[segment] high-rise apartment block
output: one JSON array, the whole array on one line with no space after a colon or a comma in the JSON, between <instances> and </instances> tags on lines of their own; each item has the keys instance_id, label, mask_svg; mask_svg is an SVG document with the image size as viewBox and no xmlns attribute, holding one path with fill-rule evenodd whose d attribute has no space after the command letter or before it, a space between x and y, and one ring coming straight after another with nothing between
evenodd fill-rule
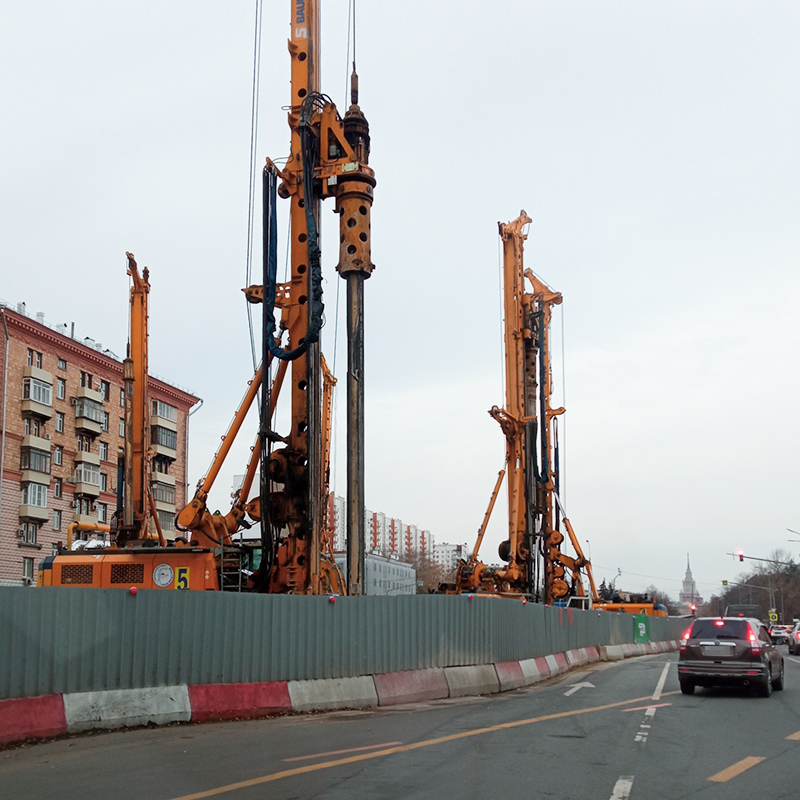
<instances>
[{"instance_id":1,"label":"high-rise apartment block","mask_svg":"<svg viewBox=\"0 0 800 800\"><path fill-rule=\"evenodd\" d=\"M0 420L0 585L16 585L34 582L39 560L52 554L55 543L66 541L67 526L72 522L108 523L117 506L118 456L124 440L124 390L122 361L108 349L90 339L76 340L66 325L54 327L45 324L44 315L28 316L22 303L15 310L0 304ZM200 400L189 392L150 376L150 451L152 455L151 486L160 523L167 539L175 539L175 512L186 503L187 445L187 420L190 409Z\"/></svg>"},{"instance_id":2,"label":"high-rise apartment block","mask_svg":"<svg viewBox=\"0 0 800 800\"><path fill-rule=\"evenodd\" d=\"M367 509L365 513L365 544L367 552L404 559L420 556L420 557L433 558L434 540L430 532L415 525L406 525L400 519L387 517L383 512L373 512ZM346 499L330 493L328 512L332 516L334 531L334 551L346 551Z\"/></svg>"}]
</instances>

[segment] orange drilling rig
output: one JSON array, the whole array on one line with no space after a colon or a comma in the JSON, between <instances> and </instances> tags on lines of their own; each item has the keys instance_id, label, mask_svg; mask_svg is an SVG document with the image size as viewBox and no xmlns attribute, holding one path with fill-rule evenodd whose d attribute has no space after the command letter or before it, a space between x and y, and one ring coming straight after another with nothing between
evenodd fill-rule
<instances>
[{"instance_id":1,"label":"orange drilling rig","mask_svg":"<svg viewBox=\"0 0 800 800\"><path fill-rule=\"evenodd\" d=\"M308 594L331 592L361 594L364 566L363 425L363 325L364 281L372 273L370 215L376 177L368 165L370 148L369 126L358 104L358 78L353 64L350 106L342 119L330 98L319 92L319 0L292 0L291 55L290 155L282 170L269 158L263 172L263 283L243 289L249 302L263 306L262 360L207 475L202 479L191 502L177 516L177 525L202 547L230 547L235 531L254 522L260 523L262 556L251 582L256 591ZM331 394L334 383L319 349L323 314L319 217L321 201L333 197L340 222L339 274L347 282L347 323L348 345L347 402L348 563L346 580L333 560L331 526L326 517L327 508ZM260 390L260 427L243 484L228 515L212 514L207 507L208 494L235 437ZM277 282L277 196L290 201L290 277L285 283ZM286 379L291 403L291 426L283 435L274 430L271 421ZM258 491L252 492L257 469L261 471Z\"/></svg>"},{"instance_id":2,"label":"orange drilling rig","mask_svg":"<svg viewBox=\"0 0 800 800\"><path fill-rule=\"evenodd\" d=\"M512 596L524 596L543 603L567 602L588 608L597 597L590 562L585 556L559 498L559 455L557 419L565 409L552 407L552 384L550 334L552 307L561 303L562 297L547 286L523 265L524 228L532 221L523 211L515 221L498 225L503 247L503 282L506 403L504 409L494 406L488 413L499 423L506 440L505 467L499 474L473 550L469 558L460 562L454 583L443 588L450 592L481 592ZM479 560L479 551L496 501L506 476L508 499L508 538L500 544L499 555L506 566L492 569ZM571 555L562 549L567 537L573 550Z\"/></svg>"}]
</instances>

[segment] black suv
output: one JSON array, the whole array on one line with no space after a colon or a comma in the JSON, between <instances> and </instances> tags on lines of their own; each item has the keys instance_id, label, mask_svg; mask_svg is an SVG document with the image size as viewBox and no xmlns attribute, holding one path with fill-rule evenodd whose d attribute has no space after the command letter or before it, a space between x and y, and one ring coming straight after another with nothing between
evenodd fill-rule
<instances>
[{"instance_id":1,"label":"black suv","mask_svg":"<svg viewBox=\"0 0 800 800\"><path fill-rule=\"evenodd\" d=\"M696 686L756 686L761 696L769 697L773 689L782 690L784 683L784 666L783 657L771 638L765 625L757 619L737 617L697 618L681 639L678 667L678 674L681 690L685 694L692 694Z\"/></svg>"}]
</instances>

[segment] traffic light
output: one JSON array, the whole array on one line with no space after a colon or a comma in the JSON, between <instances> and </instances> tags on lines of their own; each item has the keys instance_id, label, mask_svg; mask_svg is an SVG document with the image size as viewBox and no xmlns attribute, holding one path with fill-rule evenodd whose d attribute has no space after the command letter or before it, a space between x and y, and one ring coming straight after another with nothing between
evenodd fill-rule
<instances>
[{"instance_id":1,"label":"traffic light","mask_svg":"<svg viewBox=\"0 0 800 800\"><path fill-rule=\"evenodd\" d=\"M743 550L739 549L738 552L739 561L742 562L744 561L744 554Z\"/></svg>"},{"instance_id":2,"label":"traffic light","mask_svg":"<svg viewBox=\"0 0 800 800\"><path fill-rule=\"evenodd\" d=\"M694 615L696 611L696 604L691 604L690 609L692 613L692 615Z\"/></svg>"}]
</instances>

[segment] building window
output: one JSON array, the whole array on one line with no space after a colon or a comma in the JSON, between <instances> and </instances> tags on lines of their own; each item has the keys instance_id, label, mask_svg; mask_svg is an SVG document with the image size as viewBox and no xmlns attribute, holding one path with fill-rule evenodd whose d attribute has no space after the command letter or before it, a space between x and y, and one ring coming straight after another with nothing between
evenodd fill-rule
<instances>
[{"instance_id":1,"label":"building window","mask_svg":"<svg viewBox=\"0 0 800 800\"><path fill-rule=\"evenodd\" d=\"M103 411L103 417L101 423L102 430L107 432L109 429L109 416L108 412Z\"/></svg>"},{"instance_id":2,"label":"building window","mask_svg":"<svg viewBox=\"0 0 800 800\"><path fill-rule=\"evenodd\" d=\"M91 452L91 438L87 435L83 434L79 434L77 437L78 450L84 452Z\"/></svg>"},{"instance_id":3,"label":"building window","mask_svg":"<svg viewBox=\"0 0 800 800\"><path fill-rule=\"evenodd\" d=\"M161 529L166 532L175 530L175 516L173 513L158 510L157 514Z\"/></svg>"},{"instance_id":4,"label":"building window","mask_svg":"<svg viewBox=\"0 0 800 800\"><path fill-rule=\"evenodd\" d=\"M123 418L119 418L119 435L124 437L125 433L125 422Z\"/></svg>"},{"instance_id":5,"label":"building window","mask_svg":"<svg viewBox=\"0 0 800 800\"><path fill-rule=\"evenodd\" d=\"M59 446L55 446L53 453L53 463L56 465L62 465L63 461L63 447Z\"/></svg>"},{"instance_id":6,"label":"building window","mask_svg":"<svg viewBox=\"0 0 800 800\"><path fill-rule=\"evenodd\" d=\"M21 540L23 544L36 545L37 543L37 534L38 526L36 522L30 521L23 521L20 528L21 534Z\"/></svg>"},{"instance_id":7,"label":"building window","mask_svg":"<svg viewBox=\"0 0 800 800\"><path fill-rule=\"evenodd\" d=\"M110 382L103 380L101 380L100 385L100 391L105 401L108 401L110 398Z\"/></svg>"},{"instance_id":8,"label":"building window","mask_svg":"<svg viewBox=\"0 0 800 800\"><path fill-rule=\"evenodd\" d=\"M103 503L98 503L97 508L98 522L107 522L107 504Z\"/></svg>"},{"instance_id":9,"label":"building window","mask_svg":"<svg viewBox=\"0 0 800 800\"><path fill-rule=\"evenodd\" d=\"M57 383L57 398L63 400L66 398L66 383L65 379L58 378L56 379Z\"/></svg>"},{"instance_id":10,"label":"building window","mask_svg":"<svg viewBox=\"0 0 800 800\"><path fill-rule=\"evenodd\" d=\"M34 575L34 558L23 558L23 579L27 582L32 582Z\"/></svg>"},{"instance_id":11,"label":"building window","mask_svg":"<svg viewBox=\"0 0 800 800\"><path fill-rule=\"evenodd\" d=\"M91 500L86 497L79 497L75 499L74 504L76 509L76 513L80 515L87 515L91 514Z\"/></svg>"},{"instance_id":12,"label":"building window","mask_svg":"<svg viewBox=\"0 0 800 800\"><path fill-rule=\"evenodd\" d=\"M35 448L25 447L21 449L21 459L20 468L23 470L31 470L48 474L50 473L50 453Z\"/></svg>"},{"instance_id":13,"label":"building window","mask_svg":"<svg viewBox=\"0 0 800 800\"><path fill-rule=\"evenodd\" d=\"M165 474L169 474L169 470L171 462L169 459L162 457L156 456L153 460L154 470L158 473Z\"/></svg>"},{"instance_id":14,"label":"building window","mask_svg":"<svg viewBox=\"0 0 800 800\"><path fill-rule=\"evenodd\" d=\"M89 373L81 371L81 375L80 382L81 387L91 389L92 387L93 376Z\"/></svg>"},{"instance_id":15,"label":"building window","mask_svg":"<svg viewBox=\"0 0 800 800\"><path fill-rule=\"evenodd\" d=\"M99 456L101 460L106 461L108 460L108 443L100 441L99 444Z\"/></svg>"},{"instance_id":16,"label":"building window","mask_svg":"<svg viewBox=\"0 0 800 800\"><path fill-rule=\"evenodd\" d=\"M35 351L28 347L27 356L27 362L28 366L35 366L41 369L43 361L43 356L41 352Z\"/></svg>"},{"instance_id":17,"label":"building window","mask_svg":"<svg viewBox=\"0 0 800 800\"><path fill-rule=\"evenodd\" d=\"M176 432L160 426L153 426L151 430L151 443L154 444L163 446L177 451L177 434Z\"/></svg>"},{"instance_id":18,"label":"building window","mask_svg":"<svg viewBox=\"0 0 800 800\"><path fill-rule=\"evenodd\" d=\"M121 388L120 391L120 399L119 403L120 407L124 407L125 405L125 390Z\"/></svg>"},{"instance_id":19,"label":"building window","mask_svg":"<svg viewBox=\"0 0 800 800\"><path fill-rule=\"evenodd\" d=\"M43 426L38 418L26 417L24 421L24 427L25 435L31 435L39 437L43 431Z\"/></svg>"},{"instance_id":20,"label":"building window","mask_svg":"<svg viewBox=\"0 0 800 800\"><path fill-rule=\"evenodd\" d=\"M63 494L63 480L60 478L55 478L53 488L53 494L55 498L61 498Z\"/></svg>"},{"instance_id":21,"label":"building window","mask_svg":"<svg viewBox=\"0 0 800 800\"><path fill-rule=\"evenodd\" d=\"M60 412L56 412L55 430L59 433L64 433L64 422L65 418L64 414Z\"/></svg>"},{"instance_id":22,"label":"building window","mask_svg":"<svg viewBox=\"0 0 800 800\"><path fill-rule=\"evenodd\" d=\"M107 473L100 473L100 481L99 486L102 493L107 491Z\"/></svg>"},{"instance_id":23,"label":"building window","mask_svg":"<svg viewBox=\"0 0 800 800\"><path fill-rule=\"evenodd\" d=\"M53 530L60 530L61 526L61 518L62 512L59 510L54 510L53 515Z\"/></svg>"},{"instance_id":24,"label":"building window","mask_svg":"<svg viewBox=\"0 0 800 800\"><path fill-rule=\"evenodd\" d=\"M177 422L177 408L160 400L152 400L152 415L166 419L173 422Z\"/></svg>"},{"instance_id":25,"label":"building window","mask_svg":"<svg viewBox=\"0 0 800 800\"><path fill-rule=\"evenodd\" d=\"M22 505L32 505L37 507L46 508L47 504L47 487L36 483L27 483L22 485Z\"/></svg>"},{"instance_id":26,"label":"building window","mask_svg":"<svg viewBox=\"0 0 800 800\"><path fill-rule=\"evenodd\" d=\"M29 399L42 404L52 406L52 386L45 382L35 378L28 377L23 379L23 399Z\"/></svg>"},{"instance_id":27,"label":"building window","mask_svg":"<svg viewBox=\"0 0 800 800\"><path fill-rule=\"evenodd\" d=\"M58 363L58 369L65 370L67 366L67 361L61 358L58 358L57 365Z\"/></svg>"}]
</instances>

